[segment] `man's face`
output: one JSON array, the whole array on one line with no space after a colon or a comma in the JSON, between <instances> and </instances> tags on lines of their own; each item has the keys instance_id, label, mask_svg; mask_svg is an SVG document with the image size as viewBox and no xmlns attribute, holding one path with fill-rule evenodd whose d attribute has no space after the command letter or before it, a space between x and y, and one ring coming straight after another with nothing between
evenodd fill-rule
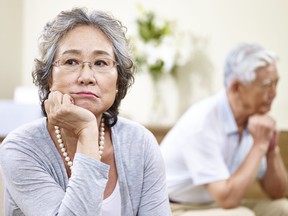
<instances>
[{"instance_id":1,"label":"man's face","mask_svg":"<svg viewBox=\"0 0 288 216\"><path fill-rule=\"evenodd\" d=\"M276 95L276 89L279 78L276 66L274 64L263 67L256 69L256 79L252 82L248 84L241 84L241 99L243 103L245 109L248 113L253 114L264 114L270 111L272 103Z\"/></svg>"}]
</instances>

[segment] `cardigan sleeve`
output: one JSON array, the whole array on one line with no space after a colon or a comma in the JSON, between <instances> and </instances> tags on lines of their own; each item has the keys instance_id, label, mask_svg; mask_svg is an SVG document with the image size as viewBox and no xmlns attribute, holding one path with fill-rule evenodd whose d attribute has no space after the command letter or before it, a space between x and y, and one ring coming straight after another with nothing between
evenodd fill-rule
<instances>
[{"instance_id":1,"label":"cardigan sleeve","mask_svg":"<svg viewBox=\"0 0 288 216\"><path fill-rule=\"evenodd\" d=\"M31 148L27 147L30 143L25 143L23 140L11 139L1 145L0 152L0 164L2 168L5 184L6 192L8 197L5 203L5 209L6 215L24 215L26 216L77 215L81 216L86 215L98 215L100 214L103 197L103 193L108 179L109 166L82 154L75 154L71 177L66 188L61 187L51 175L51 170L49 171L40 158ZM17 208L13 205L9 204L9 199L16 203ZM56 175L58 179L64 177L60 175Z\"/></svg>"}]
</instances>

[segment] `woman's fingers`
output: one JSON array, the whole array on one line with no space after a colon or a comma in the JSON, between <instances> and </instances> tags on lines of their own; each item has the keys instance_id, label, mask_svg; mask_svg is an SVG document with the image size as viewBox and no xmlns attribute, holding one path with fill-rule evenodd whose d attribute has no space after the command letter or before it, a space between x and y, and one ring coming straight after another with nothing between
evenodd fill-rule
<instances>
[{"instance_id":1,"label":"woman's fingers","mask_svg":"<svg viewBox=\"0 0 288 216\"><path fill-rule=\"evenodd\" d=\"M74 100L73 99L70 95L66 94L64 94L62 98L62 103L66 105L73 104L74 104Z\"/></svg>"},{"instance_id":2,"label":"woman's fingers","mask_svg":"<svg viewBox=\"0 0 288 216\"><path fill-rule=\"evenodd\" d=\"M53 92L51 92L49 96L51 95L51 101L55 106L56 107L62 106L61 105L63 102L63 94L61 92L57 91Z\"/></svg>"},{"instance_id":3,"label":"woman's fingers","mask_svg":"<svg viewBox=\"0 0 288 216\"><path fill-rule=\"evenodd\" d=\"M62 109L63 109L63 99L64 95L61 92L57 91L53 91L55 92L51 92L48 97L44 104L45 105L45 109L49 120L52 124L57 124L57 121L61 121L59 114L60 114Z\"/></svg>"}]
</instances>

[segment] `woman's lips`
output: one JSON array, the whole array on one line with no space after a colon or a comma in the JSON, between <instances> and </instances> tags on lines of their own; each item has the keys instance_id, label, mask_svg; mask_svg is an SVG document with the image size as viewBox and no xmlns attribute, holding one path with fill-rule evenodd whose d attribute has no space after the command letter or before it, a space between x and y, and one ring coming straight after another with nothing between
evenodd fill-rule
<instances>
[{"instance_id":1,"label":"woman's lips","mask_svg":"<svg viewBox=\"0 0 288 216\"><path fill-rule=\"evenodd\" d=\"M91 97L95 98L99 98L98 95L94 94L96 93L90 92L80 91L82 92L77 92L73 94L78 96L91 98Z\"/></svg>"}]
</instances>

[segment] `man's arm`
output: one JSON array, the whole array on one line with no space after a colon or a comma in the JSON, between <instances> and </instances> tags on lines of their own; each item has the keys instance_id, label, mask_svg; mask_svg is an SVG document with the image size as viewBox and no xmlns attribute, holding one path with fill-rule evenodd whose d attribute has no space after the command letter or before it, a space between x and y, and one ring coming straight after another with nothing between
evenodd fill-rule
<instances>
[{"instance_id":1,"label":"man's arm","mask_svg":"<svg viewBox=\"0 0 288 216\"><path fill-rule=\"evenodd\" d=\"M245 193L246 193L254 181L257 175L261 162L262 158L266 155L269 145L273 136L273 132L275 129L275 124L274 120L270 117L266 115L256 115L249 118L248 127L249 131L253 137L254 142L252 147L250 151L244 161L238 169L231 175L229 179L221 181L211 183L204 185L217 204L223 208L233 208L238 206Z\"/></svg>"},{"instance_id":2,"label":"man's arm","mask_svg":"<svg viewBox=\"0 0 288 216\"><path fill-rule=\"evenodd\" d=\"M265 152L254 145L244 161L237 171L231 175L229 179L212 183L205 185L206 188L215 201L220 207L225 208L233 208L238 206L241 200L250 187L254 181L257 175L261 162L261 160Z\"/></svg>"},{"instance_id":3,"label":"man's arm","mask_svg":"<svg viewBox=\"0 0 288 216\"><path fill-rule=\"evenodd\" d=\"M280 153L280 149L278 145L278 133L275 132L275 136L271 143L268 151L266 156L267 160L267 170L262 180L260 180L260 185L261 183L262 188L270 197L275 199L282 198L287 194L288 186L288 175Z\"/></svg>"}]
</instances>

